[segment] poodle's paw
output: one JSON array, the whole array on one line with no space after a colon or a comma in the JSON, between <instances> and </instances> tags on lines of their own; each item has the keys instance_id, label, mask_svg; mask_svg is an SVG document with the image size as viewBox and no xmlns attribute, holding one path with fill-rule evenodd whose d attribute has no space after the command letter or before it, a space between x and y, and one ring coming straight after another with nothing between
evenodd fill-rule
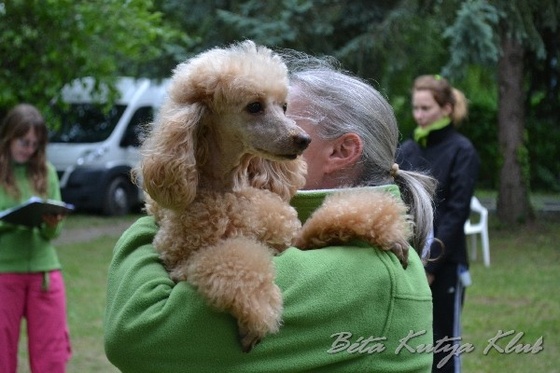
<instances>
[{"instance_id":1,"label":"poodle's paw","mask_svg":"<svg viewBox=\"0 0 560 373\"><path fill-rule=\"evenodd\" d=\"M281 320L270 320L275 326L268 330L264 331L259 328L253 328L247 324L242 323L238 322L238 328L239 338L241 345L243 353L249 353L255 346L261 342L264 337L268 334L277 332L280 324Z\"/></svg>"},{"instance_id":2,"label":"poodle's paw","mask_svg":"<svg viewBox=\"0 0 560 373\"><path fill-rule=\"evenodd\" d=\"M369 190L358 190L330 195L324 201L322 206L314 212L310 218L306 221L295 239L295 245L301 249L308 249L319 248L335 244L344 244L356 240L361 240L381 250L393 252L405 269L408 264L409 239L412 233L411 224L406 213L406 205L387 193Z\"/></svg>"},{"instance_id":3,"label":"poodle's paw","mask_svg":"<svg viewBox=\"0 0 560 373\"><path fill-rule=\"evenodd\" d=\"M239 326L239 337L242 347L242 351L245 353L249 353L255 346L261 342L262 336L250 332L247 328L243 326Z\"/></svg>"},{"instance_id":4,"label":"poodle's paw","mask_svg":"<svg viewBox=\"0 0 560 373\"><path fill-rule=\"evenodd\" d=\"M243 351L248 352L263 338L268 334L277 332L280 326L283 304L281 289L274 282L275 272L270 251L267 246L251 238L243 237L226 239L218 244L193 253L186 265L185 273L188 280L210 304L216 308L230 313L237 321ZM181 272L175 272L176 277Z\"/></svg>"},{"instance_id":5,"label":"poodle's paw","mask_svg":"<svg viewBox=\"0 0 560 373\"><path fill-rule=\"evenodd\" d=\"M399 260L399 261L404 269L408 268L408 263L409 245L405 241L404 245L403 243L396 243L388 250L391 251Z\"/></svg>"},{"instance_id":6,"label":"poodle's paw","mask_svg":"<svg viewBox=\"0 0 560 373\"><path fill-rule=\"evenodd\" d=\"M249 300L249 307L238 320L238 327L240 342L242 346L242 351L246 353L250 352L267 334L276 333L279 329L281 324L282 304L282 297L280 289L276 285L272 284L272 286L264 292L256 296Z\"/></svg>"},{"instance_id":7,"label":"poodle's paw","mask_svg":"<svg viewBox=\"0 0 560 373\"><path fill-rule=\"evenodd\" d=\"M275 254L283 251L291 245L292 239L301 228L301 223L298 218L296 210L284 201L279 195L275 194L268 190L262 190L250 187L239 190L235 194L240 201L237 204L236 209L232 214L232 218L236 223L236 228L246 236L254 237L256 240L265 244L272 248Z\"/></svg>"},{"instance_id":8,"label":"poodle's paw","mask_svg":"<svg viewBox=\"0 0 560 373\"><path fill-rule=\"evenodd\" d=\"M171 279L175 282L186 281L187 279L187 272L186 265L179 265L179 266L175 268L168 271Z\"/></svg>"}]
</instances>

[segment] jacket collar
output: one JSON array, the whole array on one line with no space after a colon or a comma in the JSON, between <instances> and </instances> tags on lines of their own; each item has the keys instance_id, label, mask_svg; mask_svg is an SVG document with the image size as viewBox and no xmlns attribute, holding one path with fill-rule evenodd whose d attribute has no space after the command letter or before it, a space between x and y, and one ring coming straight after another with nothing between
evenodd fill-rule
<instances>
[{"instance_id":1,"label":"jacket collar","mask_svg":"<svg viewBox=\"0 0 560 373\"><path fill-rule=\"evenodd\" d=\"M390 192L389 193L400 199L400 192L398 186L394 184L388 184L390 185L374 186L352 188L332 189L306 190L299 190L289 203L297 210L300 221L304 223L314 211L318 209L321 205L326 196L338 192L350 191L358 189L365 189Z\"/></svg>"}]
</instances>

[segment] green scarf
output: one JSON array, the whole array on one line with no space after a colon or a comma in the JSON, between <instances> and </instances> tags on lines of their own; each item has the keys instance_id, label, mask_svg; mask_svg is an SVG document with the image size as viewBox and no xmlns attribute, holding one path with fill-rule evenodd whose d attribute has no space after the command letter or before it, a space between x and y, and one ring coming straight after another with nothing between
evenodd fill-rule
<instances>
[{"instance_id":1,"label":"green scarf","mask_svg":"<svg viewBox=\"0 0 560 373\"><path fill-rule=\"evenodd\" d=\"M436 121L429 126L423 127L418 126L414 131L414 140L418 143L423 147L426 147L427 143L427 139L430 132L441 129L447 126L451 123L451 119L446 116Z\"/></svg>"}]
</instances>

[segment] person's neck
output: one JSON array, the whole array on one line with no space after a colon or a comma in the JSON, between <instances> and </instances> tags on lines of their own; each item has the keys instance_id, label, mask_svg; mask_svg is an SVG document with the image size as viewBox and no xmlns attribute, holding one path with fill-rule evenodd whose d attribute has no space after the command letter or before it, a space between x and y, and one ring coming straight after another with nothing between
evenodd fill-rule
<instances>
[{"instance_id":1,"label":"person's neck","mask_svg":"<svg viewBox=\"0 0 560 373\"><path fill-rule=\"evenodd\" d=\"M447 116L439 119L427 126L423 127L419 126L415 129L414 134L414 140L418 143L423 146L427 146L427 140L430 133L434 131L439 130L448 126L451 124L451 118Z\"/></svg>"}]
</instances>

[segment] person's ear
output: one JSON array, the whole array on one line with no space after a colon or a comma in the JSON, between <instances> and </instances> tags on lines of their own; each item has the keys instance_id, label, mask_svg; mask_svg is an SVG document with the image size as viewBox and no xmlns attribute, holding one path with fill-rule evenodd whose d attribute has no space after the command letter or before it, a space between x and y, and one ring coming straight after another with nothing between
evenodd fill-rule
<instances>
[{"instance_id":1,"label":"person's ear","mask_svg":"<svg viewBox=\"0 0 560 373\"><path fill-rule=\"evenodd\" d=\"M442 107L442 110L444 114L444 116L450 116L453 110L453 108L451 104L449 102Z\"/></svg>"},{"instance_id":2,"label":"person's ear","mask_svg":"<svg viewBox=\"0 0 560 373\"><path fill-rule=\"evenodd\" d=\"M356 133L346 133L334 141L331 153L329 156L328 164L325 171L328 173L352 166L360 160L363 150L363 141Z\"/></svg>"}]
</instances>

